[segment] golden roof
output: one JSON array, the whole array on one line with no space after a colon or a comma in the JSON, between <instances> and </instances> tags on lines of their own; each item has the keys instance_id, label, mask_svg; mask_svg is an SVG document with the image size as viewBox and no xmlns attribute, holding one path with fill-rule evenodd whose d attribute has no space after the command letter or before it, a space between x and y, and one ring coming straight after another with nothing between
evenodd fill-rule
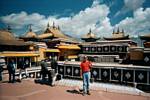
<instances>
[{"instance_id":1,"label":"golden roof","mask_svg":"<svg viewBox=\"0 0 150 100\"><path fill-rule=\"evenodd\" d=\"M22 41L20 41L16 40L16 39L11 32L10 32L6 30L0 30L0 45L29 45L27 44Z\"/></svg>"},{"instance_id":2,"label":"golden roof","mask_svg":"<svg viewBox=\"0 0 150 100\"><path fill-rule=\"evenodd\" d=\"M36 33L35 33L31 31L30 33L30 31L26 33L25 37L29 37L29 38L33 37L37 37Z\"/></svg>"},{"instance_id":3,"label":"golden roof","mask_svg":"<svg viewBox=\"0 0 150 100\"><path fill-rule=\"evenodd\" d=\"M61 39L59 40L64 39L68 39L76 42L77 41L73 38L68 36L61 32L60 28L58 27L60 26L56 27L53 22L53 26L51 27L50 27L48 22L47 28L44 33L43 33L40 35L45 34L50 34L50 35L47 35L48 36L50 36L51 35L52 37L57 38ZM46 35L45 35L45 39L46 37Z\"/></svg>"},{"instance_id":4,"label":"golden roof","mask_svg":"<svg viewBox=\"0 0 150 100\"><path fill-rule=\"evenodd\" d=\"M91 28L88 33L81 38L96 38L95 34L91 32Z\"/></svg>"},{"instance_id":5,"label":"golden roof","mask_svg":"<svg viewBox=\"0 0 150 100\"><path fill-rule=\"evenodd\" d=\"M45 52L60 52L60 50L58 49L46 49Z\"/></svg>"},{"instance_id":6,"label":"golden roof","mask_svg":"<svg viewBox=\"0 0 150 100\"><path fill-rule=\"evenodd\" d=\"M15 38L11 32L4 30L0 30L0 40L15 40Z\"/></svg>"},{"instance_id":7,"label":"golden roof","mask_svg":"<svg viewBox=\"0 0 150 100\"><path fill-rule=\"evenodd\" d=\"M59 30L56 28L50 28L51 33L52 31L53 37L58 38L70 38L67 36Z\"/></svg>"},{"instance_id":8,"label":"golden roof","mask_svg":"<svg viewBox=\"0 0 150 100\"><path fill-rule=\"evenodd\" d=\"M116 33L113 29L112 37L114 38L118 38L126 36L124 34L124 30L122 28L122 33L119 29L119 27Z\"/></svg>"},{"instance_id":9,"label":"golden roof","mask_svg":"<svg viewBox=\"0 0 150 100\"><path fill-rule=\"evenodd\" d=\"M31 24L29 26L29 32L26 33L25 37L28 38L32 38L37 37L36 33L35 33L32 31Z\"/></svg>"},{"instance_id":10,"label":"golden roof","mask_svg":"<svg viewBox=\"0 0 150 100\"><path fill-rule=\"evenodd\" d=\"M81 48L77 45L69 44L71 45L59 45L58 48L61 49L69 49L72 50L70 49L76 50L80 50Z\"/></svg>"},{"instance_id":11,"label":"golden roof","mask_svg":"<svg viewBox=\"0 0 150 100\"><path fill-rule=\"evenodd\" d=\"M37 36L40 40L41 39L52 37L52 34L48 33L43 33L45 34L41 34Z\"/></svg>"},{"instance_id":12,"label":"golden roof","mask_svg":"<svg viewBox=\"0 0 150 100\"><path fill-rule=\"evenodd\" d=\"M115 33L115 30L113 30L112 37L104 37L105 40L120 40L129 39L129 35L125 35L123 28L121 32L119 29L118 27L118 29Z\"/></svg>"},{"instance_id":13,"label":"golden roof","mask_svg":"<svg viewBox=\"0 0 150 100\"><path fill-rule=\"evenodd\" d=\"M37 52L32 52L34 51L30 52L20 52L22 51L18 52L14 51L6 52L7 51L3 52L0 52L0 56L11 57L24 57L35 56L39 56L39 53Z\"/></svg>"}]
</instances>

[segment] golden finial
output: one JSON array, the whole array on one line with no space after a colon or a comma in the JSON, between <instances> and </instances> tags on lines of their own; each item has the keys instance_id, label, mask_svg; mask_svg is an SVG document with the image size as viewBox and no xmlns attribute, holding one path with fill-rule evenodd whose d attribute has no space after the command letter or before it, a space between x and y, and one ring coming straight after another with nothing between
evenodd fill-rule
<instances>
[{"instance_id":1,"label":"golden finial","mask_svg":"<svg viewBox=\"0 0 150 100\"><path fill-rule=\"evenodd\" d=\"M32 27L31 29L32 24L29 24L29 31L32 32Z\"/></svg>"}]
</instances>

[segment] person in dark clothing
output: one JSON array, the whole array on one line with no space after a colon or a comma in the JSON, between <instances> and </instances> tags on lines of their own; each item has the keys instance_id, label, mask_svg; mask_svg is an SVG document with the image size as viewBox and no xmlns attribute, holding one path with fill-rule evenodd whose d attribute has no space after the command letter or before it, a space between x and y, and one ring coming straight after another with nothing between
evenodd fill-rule
<instances>
[{"instance_id":1,"label":"person in dark clothing","mask_svg":"<svg viewBox=\"0 0 150 100\"><path fill-rule=\"evenodd\" d=\"M57 61L55 57L52 57L51 62L51 68L54 70L52 70L54 74L52 81L52 85L55 85L55 83L58 73L58 65Z\"/></svg>"},{"instance_id":2,"label":"person in dark clothing","mask_svg":"<svg viewBox=\"0 0 150 100\"><path fill-rule=\"evenodd\" d=\"M0 81L2 81L2 73L4 69L3 70L3 66L5 66L5 61L4 57L1 57L0 55Z\"/></svg>"},{"instance_id":3,"label":"person in dark clothing","mask_svg":"<svg viewBox=\"0 0 150 100\"><path fill-rule=\"evenodd\" d=\"M14 83L15 81L15 71L16 65L13 59L11 59L7 66L8 71L9 75L9 83ZM12 79L12 77L13 77L13 78Z\"/></svg>"},{"instance_id":4,"label":"person in dark clothing","mask_svg":"<svg viewBox=\"0 0 150 100\"><path fill-rule=\"evenodd\" d=\"M20 69L19 74L19 80L21 83L22 77L23 70L25 72L26 78L28 77L28 73L26 68L29 66L27 66L28 64L28 60L24 61L24 60L20 58L19 61L18 65Z\"/></svg>"},{"instance_id":5,"label":"person in dark clothing","mask_svg":"<svg viewBox=\"0 0 150 100\"><path fill-rule=\"evenodd\" d=\"M3 67L0 63L0 81L2 81L2 77Z\"/></svg>"},{"instance_id":6,"label":"person in dark clothing","mask_svg":"<svg viewBox=\"0 0 150 100\"><path fill-rule=\"evenodd\" d=\"M58 65L57 60L53 57L51 60L51 68L54 69L54 70L56 74L58 70Z\"/></svg>"},{"instance_id":7,"label":"person in dark clothing","mask_svg":"<svg viewBox=\"0 0 150 100\"><path fill-rule=\"evenodd\" d=\"M52 85L52 81L53 73L52 72L48 70L48 63L47 65L46 60L42 60L41 63L41 70L42 80L45 81L46 80L45 76L46 78L46 75L48 75L48 79L50 83L50 85Z\"/></svg>"}]
</instances>

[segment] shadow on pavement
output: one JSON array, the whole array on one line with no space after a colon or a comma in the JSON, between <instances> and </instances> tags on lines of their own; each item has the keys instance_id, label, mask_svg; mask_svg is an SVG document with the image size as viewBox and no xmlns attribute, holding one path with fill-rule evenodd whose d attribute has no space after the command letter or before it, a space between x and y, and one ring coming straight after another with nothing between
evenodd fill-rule
<instances>
[{"instance_id":1,"label":"shadow on pavement","mask_svg":"<svg viewBox=\"0 0 150 100\"><path fill-rule=\"evenodd\" d=\"M50 81L47 79L44 80L40 79L36 79L33 81L37 84L45 85L49 85L52 86Z\"/></svg>"},{"instance_id":2,"label":"shadow on pavement","mask_svg":"<svg viewBox=\"0 0 150 100\"><path fill-rule=\"evenodd\" d=\"M76 94L82 94L82 92L74 89L72 90L65 90L69 93Z\"/></svg>"}]
</instances>

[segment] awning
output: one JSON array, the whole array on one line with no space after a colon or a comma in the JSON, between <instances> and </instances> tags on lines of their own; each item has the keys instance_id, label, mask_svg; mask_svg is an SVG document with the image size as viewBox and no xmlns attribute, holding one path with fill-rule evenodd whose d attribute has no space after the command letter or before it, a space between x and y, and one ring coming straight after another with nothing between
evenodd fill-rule
<instances>
[{"instance_id":1,"label":"awning","mask_svg":"<svg viewBox=\"0 0 150 100\"><path fill-rule=\"evenodd\" d=\"M78 56L76 55L69 55L68 57L69 59L78 58Z\"/></svg>"},{"instance_id":2,"label":"awning","mask_svg":"<svg viewBox=\"0 0 150 100\"><path fill-rule=\"evenodd\" d=\"M45 52L60 52L59 49L46 49Z\"/></svg>"},{"instance_id":3,"label":"awning","mask_svg":"<svg viewBox=\"0 0 150 100\"><path fill-rule=\"evenodd\" d=\"M39 53L35 52L0 52L0 56L9 57L30 57L39 56Z\"/></svg>"},{"instance_id":4,"label":"awning","mask_svg":"<svg viewBox=\"0 0 150 100\"><path fill-rule=\"evenodd\" d=\"M61 49L71 49L80 50L80 47L77 45L59 45L58 48Z\"/></svg>"}]
</instances>

